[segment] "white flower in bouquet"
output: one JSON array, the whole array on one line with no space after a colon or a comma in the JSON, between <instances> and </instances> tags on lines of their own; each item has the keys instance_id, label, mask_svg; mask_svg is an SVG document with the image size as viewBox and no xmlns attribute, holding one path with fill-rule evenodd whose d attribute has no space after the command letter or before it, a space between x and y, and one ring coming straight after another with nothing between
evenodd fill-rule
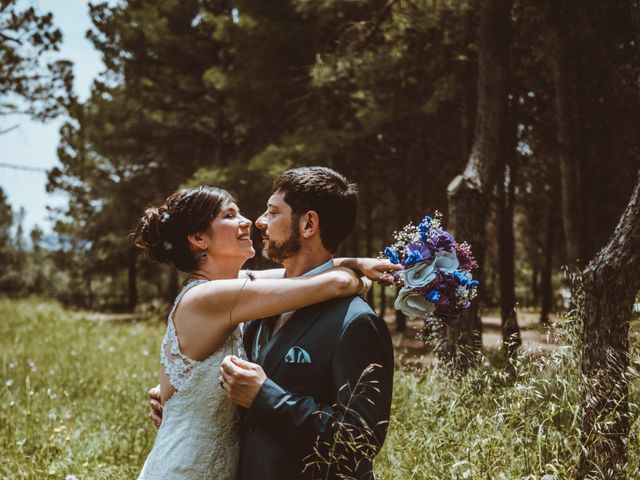
<instances>
[{"instance_id":1,"label":"white flower in bouquet","mask_svg":"<svg viewBox=\"0 0 640 480\"><path fill-rule=\"evenodd\" d=\"M435 308L435 304L429 301L424 294L416 293L413 288L403 287L400 290L395 302L395 309L400 310L405 315L410 318L423 318L431 313Z\"/></svg>"},{"instance_id":2,"label":"white flower in bouquet","mask_svg":"<svg viewBox=\"0 0 640 480\"><path fill-rule=\"evenodd\" d=\"M444 272L452 273L458 269L459 265L459 261L457 255L453 252L446 251L436 252L434 262L433 260L434 269L438 269Z\"/></svg>"},{"instance_id":3,"label":"white flower in bouquet","mask_svg":"<svg viewBox=\"0 0 640 480\"><path fill-rule=\"evenodd\" d=\"M404 271L403 273L405 285L412 288L419 288L426 285L435 279L437 270L448 273L452 273L458 269L459 263L457 256L454 252L443 251L436 253L434 259L423 261Z\"/></svg>"},{"instance_id":4,"label":"white flower in bouquet","mask_svg":"<svg viewBox=\"0 0 640 480\"><path fill-rule=\"evenodd\" d=\"M404 271L403 273L405 285L411 288L418 288L427 284L435 279L435 269L434 262L424 261Z\"/></svg>"}]
</instances>

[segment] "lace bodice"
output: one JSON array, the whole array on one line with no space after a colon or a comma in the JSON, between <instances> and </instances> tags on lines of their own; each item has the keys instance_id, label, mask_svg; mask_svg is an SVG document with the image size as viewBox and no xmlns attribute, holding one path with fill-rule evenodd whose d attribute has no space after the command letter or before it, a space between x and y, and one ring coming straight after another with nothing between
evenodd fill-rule
<instances>
[{"instance_id":1,"label":"lace bodice","mask_svg":"<svg viewBox=\"0 0 640 480\"><path fill-rule=\"evenodd\" d=\"M165 403L163 409L163 420L153 448L141 472L139 480L157 479L204 480L214 479L235 480L237 473L240 438L237 409L226 397L217 382L220 365L225 356L231 353L246 359L239 327L235 330L218 350L202 361L192 359L182 353L173 320L174 313L185 292L204 281L194 281L186 286L177 297L168 318L167 329L161 347L161 363L175 391Z\"/></svg>"}]
</instances>

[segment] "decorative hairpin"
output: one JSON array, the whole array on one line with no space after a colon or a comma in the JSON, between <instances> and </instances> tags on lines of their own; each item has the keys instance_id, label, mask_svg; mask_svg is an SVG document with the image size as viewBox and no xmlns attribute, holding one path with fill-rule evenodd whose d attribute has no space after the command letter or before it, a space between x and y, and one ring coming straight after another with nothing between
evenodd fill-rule
<instances>
[{"instance_id":1,"label":"decorative hairpin","mask_svg":"<svg viewBox=\"0 0 640 480\"><path fill-rule=\"evenodd\" d=\"M167 213L166 211L162 213L160 221L162 222L160 223L166 223L170 219L170 215L168 211Z\"/></svg>"},{"instance_id":2,"label":"decorative hairpin","mask_svg":"<svg viewBox=\"0 0 640 480\"><path fill-rule=\"evenodd\" d=\"M163 243L163 247L165 251L168 251L172 249L173 247L172 243L168 241L164 241Z\"/></svg>"}]
</instances>

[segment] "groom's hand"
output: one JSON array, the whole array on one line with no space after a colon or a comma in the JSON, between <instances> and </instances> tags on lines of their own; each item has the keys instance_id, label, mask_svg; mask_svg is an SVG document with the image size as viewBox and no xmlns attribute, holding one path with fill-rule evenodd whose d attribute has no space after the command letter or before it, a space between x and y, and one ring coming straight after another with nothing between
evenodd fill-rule
<instances>
[{"instance_id":1,"label":"groom's hand","mask_svg":"<svg viewBox=\"0 0 640 480\"><path fill-rule=\"evenodd\" d=\"M149 416L152 421L157 428L159 428L162 421L162 406L160 392L160 384L148 391L149 402L151 410L150 411Z\"/></svg>"},{"instance_id":2,"label":"groom's hand","mask_svg":"<svg viewBox=\"0 0 640 480\"><path fill-rule=\"evenodd\" d=\"M227 397L234 403L245 408L249 408L265 380L266 376L260 365L246 361L234 356L226 356L223 361L220 368L220 385L224 390Z\"/></svg>"}]
</instances>

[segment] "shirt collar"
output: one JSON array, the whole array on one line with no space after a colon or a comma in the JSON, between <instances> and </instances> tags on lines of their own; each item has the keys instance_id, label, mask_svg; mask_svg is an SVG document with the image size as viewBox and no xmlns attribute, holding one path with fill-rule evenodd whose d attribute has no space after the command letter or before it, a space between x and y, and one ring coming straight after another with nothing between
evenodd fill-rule
<instances>
[{"instance_id":1,"label":"shirt collar","mask_svg":"<svg viewBox=\"0 0 640 480\"><path fill-rule=\"evenodd\" d=\"M334 262L333 257L326 262L322 264L303 274L302 276L309 276L318 274L330 269L334 267Z\"/></svg>"}]
</instances>

